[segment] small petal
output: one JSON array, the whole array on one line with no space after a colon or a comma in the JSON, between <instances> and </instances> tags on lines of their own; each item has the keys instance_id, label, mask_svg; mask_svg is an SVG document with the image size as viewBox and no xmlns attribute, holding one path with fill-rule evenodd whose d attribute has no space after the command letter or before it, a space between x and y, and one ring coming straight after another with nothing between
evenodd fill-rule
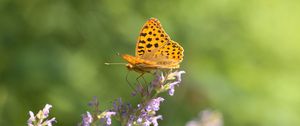
<instances>
[{"instance_id":1,"label":"small petal","mask_svg":"<svg viewBox=\"0 0 300 126\"><path fill-rule=\"evenodd\" d=\"M158 111L159 110L160 102L164 101L165 100L161 97L157 97L159 98L153 99L148 103L148 104L145 109L148 111Z\"/></svg>"},{"instance_id":2,"label":"small petal","mask_svg":"<svg viewBox=\"0 0 300 126\"><path fill-rule=\"evenodd\" d=\"M50 108L52 108L52 105L48 104L47 103L43 109L43 113L45 117L46 118L47 118L49 114Z\"/></svg>"},{"instance_id":3,"label":"small petal","mask_svg":"<svg viewBox=\"0 0 300 126\"><path fill-rule=\"evenodd\" d=\"M107 125L111 125L111 118L107 118L106 123Z\"/></svg>"},{"instance_id":4,"label":"small petal","mask_svg":"<svg viewBox=\"0 0 300 126\"><path fill-rule=\"evenodd\" d=\"M116 115L116 112L109 111L105 111L107 112L104 112L99 115L98 114L98 118L99 118L101 122L106 121L107 126L108 125L111 125L111 117L112 115Z\"/></svg>"},{"instance_id":5,"label":"small petal","mask_svg":"<svg viewBox=\"0 0 300 126\"><path fill-rule=\"evenodd\" d=\"M173 85L171 88L170 86L169 92L168 92L170 96L173 96L175 91L175 90Z\"/></svg>"},{"instance_id":6,"label":"small petal","mask_svg":"<svg viewBox=\"0 0 300 126\"><path fill-rule=\"evenodd\" d=\"M56 122L55 118L53 118L49 120L46 120L43 124L47 125L48 126L52 126L52 123Z\"/></svg>"},{"instance_id":7,"label":"small petal","mask_svg":"<svg viewBox=\"0 0 300 126\"><path fill-rule=\"evenodd\" d=\"M181 74L185 73L185 71L180 71L178 72L177 70L176 72L169 74L174 77L175 75L177 79L176 81L169 84L169 92L168 92L170 96L173 96L175 91L175 85L178 85L181 81Z\"/></svg>"},{"instance_id":8,"label":"small petal","mask_svg":"<svg viewBox=\"0 0 300 126\"><path fill-rule=\"evenodd\" d=\"M106 112L106 117L109 117L116 114L116 112Z\"/></svg>"},{"instance_id":9,"label":"small petal","mask_svg":"<svg viewBox=\"0 0 300 126\"><path fill-rule=\"evenodd\" d=\"M85 116L84 114L82 117L82 126L90 126L90 124L91 124L93 120L92 116L88 111Z\"/></svg>"},{"instance_id":10,"label":"small petal","mask_svg":"<svg viewBox=\"0 0 300 126\"><path fill-rule=\"evenodd\" d=\"M165 80L165 78L162 72L160 76L161 77L160 80L162 84Z\"/></svg>"},{"instance_id":11,"label":"small petal","mask_svg":"<svg viewBox=\"0 0 300 126\"><path fill-rule=\"evenodd\" d=\"M143 123L143 126L150 126L151 124L151 122L147 120Z\"/></svg>"},{"instance_id":12,"label":"small petal","mask_svg":"<svg viewBox=\"0 0 300 126\"><path fill-rule=\"evenodd\" d=\"M158 124L157 120L160 119L162 120L162 116L160 115L154 117L153 118L152 116L151 121L154 126L158 126Z\"/></svg>"},{"instance_id":13,"label":"small petal","mask_svg":"<svg viewBox=\"0 0 300 126\"><path fill-rule=\"evenodd\" d=\"M185 73L185 71L179 71L176 76L177 76L178 81L181 82L181 75Z\"/></svg>"},{"instance_id":14,"label":"small petal","mask_svg":"<svg viewBox=\"0 0 300 126\"><path fill-rule=\"evenodd\" d=\"M46 118L42 110L40 110L36 115L36 116L38 120L42 120Z\"/></svg>"},{"instance_id":15,"label":"small petal","mask_svg":"<svg viewBox=\"0 0 300 126\"><path fill-rule=\"evenodd\" d=\"M29 111L30 118L28 119L27 124L30 125L31 124L32 126L32 122L36 121L34 114L32 111Z\"/></svg>"},{"instance_id":16,"label":"small petal","mask_svg":"<svg viewBox=\"0 0 300 126\"><path fill-rule=\"evenodd\" d=\"M132 126L133 122L135 118L135 116L131 115L130 116L130 117L126 125L127 126Z\"/></svg>"},{"instance_id":17,"label":"small petal","mask_svg":"<svg viewBox=\"0 0 300 126\"><path fill-rule=\"evenodd\" d=\"M138 118L137 121L137 123L141 123L143 119L142 118Z\"/></svg>"},{"instance_id":18,"label":"small petal","mask_svg":"<svg viewBox=\"0 0 300 126\"><path fill-rule=\"evenodd\" d=\"M161 73L157 73L155 78L151 83L153 87L160 87L163 83L165 80L165 79L162 72Z\"/></svg>"},{"instance_id":19,"label":"small petal","mask_svg":"<svg viewBox=\"0 0 300 126\"><path fill-rule=\"evenodd\" d=\"M185 71L176 71L172 73L167 76L167 80L171 80L175 79L175 76L179 82L180 80L181 82L181 74L185 73Z\"/></svg>"},{"instance_id":20,"label":"small petal","mask_svg":"<svg viewBox=\"0 0 300 126\"><path fill-rule=\"evenodd\" d=\"M172 96L174 95L175 89L175 85L177 85L181 82L178 81L176 81L170 84L169 85L169 95Z\"/></svg>"}]
</instances>

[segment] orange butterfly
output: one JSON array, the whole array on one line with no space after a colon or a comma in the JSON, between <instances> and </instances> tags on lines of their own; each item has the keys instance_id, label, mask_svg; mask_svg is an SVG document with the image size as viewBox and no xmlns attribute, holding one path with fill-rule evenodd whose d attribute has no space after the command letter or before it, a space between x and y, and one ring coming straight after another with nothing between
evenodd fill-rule
<instances>
[{"instance_id":1,"label":"orange butterfly","mask_svg":"<svg viewBox=\"0 0 300 126\"><path fill-rule=\"evenodd\" d=\"M183 59L183 55L184 49L176 42L170 39L170 38L166 32L165 32L160 23L157 19L153 18L151 18L146 22L142 28L136 44L136 51L135 56L124 54L121 57L129 63L125 66L130 70L133 70L141 73L150 72L153 70L160 69L172 69L179 68L179 64Z\"/></svg>"}]
</instances>

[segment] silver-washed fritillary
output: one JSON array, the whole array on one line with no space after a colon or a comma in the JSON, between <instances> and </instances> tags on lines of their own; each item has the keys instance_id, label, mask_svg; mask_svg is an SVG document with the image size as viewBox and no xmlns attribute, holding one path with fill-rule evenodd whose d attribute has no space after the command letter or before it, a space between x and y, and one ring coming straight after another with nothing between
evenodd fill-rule
<instances>
[{"instance_id":1,"label":"silver-washed fritillary","mask_svg":"<svg viewBox=\"0 0 300 126\"><path fill-rule=\"evenodd\" d=\"M184 49L176 42L170 39L169 35L165 32L160 23L156 18L150 18L144 25L142 28L136 44L136 49L135 56L124 54L121 57L129 63L126 65L129 70L134 70L138 72L144 73L145 72L150 72L151 70L162 69L172 69L179 68L179 64L183 59L183 55Z\"/></svg>"}]
</instances>

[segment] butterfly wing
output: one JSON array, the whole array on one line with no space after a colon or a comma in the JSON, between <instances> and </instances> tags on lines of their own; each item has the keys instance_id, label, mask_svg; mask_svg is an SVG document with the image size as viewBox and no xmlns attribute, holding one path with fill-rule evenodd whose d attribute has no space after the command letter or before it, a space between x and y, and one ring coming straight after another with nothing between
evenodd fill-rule
<instances>
[{"instance_id":1,"label":"butterfly wing","mask_svg":"<svg viewBox=\"0 0 300 126\"><path fill-rule=\"evenodd\" d=\"M152 57L157 50L167 44L170 40L170 38L166 33L158 20L154 18L150 18L144 25L141 30L138 39L136 46L136 56L142 58L147 59Z\"/></svg>"},{"instance_id":2,"label":"butterfly wing","mask_svg":"<svg viewBox=\"0 0 300 126\"><path fill-rule=\"evenodd\" d=\"M176 42L172 40L168 42L168 43L158 50L150 60L156 61L156 64L159 65L160 68L175 68L179 67L179 63L182 62L184 54L183 56L184 49Z\"/></svg>"},{"instance_id":3,"label":"butterfly wing","mask_svg":"<svg viewBox=\"0 0 300 126\"><path fill-rule=\"evenodd\" d=\"M151 18L143 26L139 36L138 41L136 45L136 57L146 60L151 61L155 61L155 64L139 64L139 67L162 68L177 68L179 67L179 63L183 60L183 48L176 42L170 39L169 35L165 32L161 25L161 24L157 19L153 18Z\"/></svg>"}]
</instances>

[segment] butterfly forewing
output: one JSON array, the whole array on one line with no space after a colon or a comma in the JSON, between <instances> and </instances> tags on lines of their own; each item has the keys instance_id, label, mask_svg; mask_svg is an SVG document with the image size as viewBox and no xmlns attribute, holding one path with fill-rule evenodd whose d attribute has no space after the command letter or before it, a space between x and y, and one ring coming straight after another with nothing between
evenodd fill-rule
<instances>
[{"instance_id":1,"label":"butterfly forewing","mask_svg":"<svg viewBox=\"0 0 300 126\"><path fill-rule=\"evenodd\" d=\"M157 19L153 18L150 18L144 25L141 30L136 46L136 54L135 56L127 55L122 55L123 59L125 59L129 64L128 63L129 68L134 70L137 71L147 71L155 69L168 69L179 68L179 64L183 59L183 48L176 42L170 39L170 38L166 32L165 32L160 23Z\"/></svg>"},{"instance_id":2,"label":"butterfly forewing","mask_svg":"<svg viewBox=\"0 0 300 126\"><path fill-rule=\"evenodd\" d=\"M151 18L145 23L141 30L136 46L136 56L144 59L148 59L153 57L155 52L163 46L167 44L166 43L170 41L170 38L166 33L162 27L160 23L157 19L153 18Z\"/></svg>"}]
</instances>

